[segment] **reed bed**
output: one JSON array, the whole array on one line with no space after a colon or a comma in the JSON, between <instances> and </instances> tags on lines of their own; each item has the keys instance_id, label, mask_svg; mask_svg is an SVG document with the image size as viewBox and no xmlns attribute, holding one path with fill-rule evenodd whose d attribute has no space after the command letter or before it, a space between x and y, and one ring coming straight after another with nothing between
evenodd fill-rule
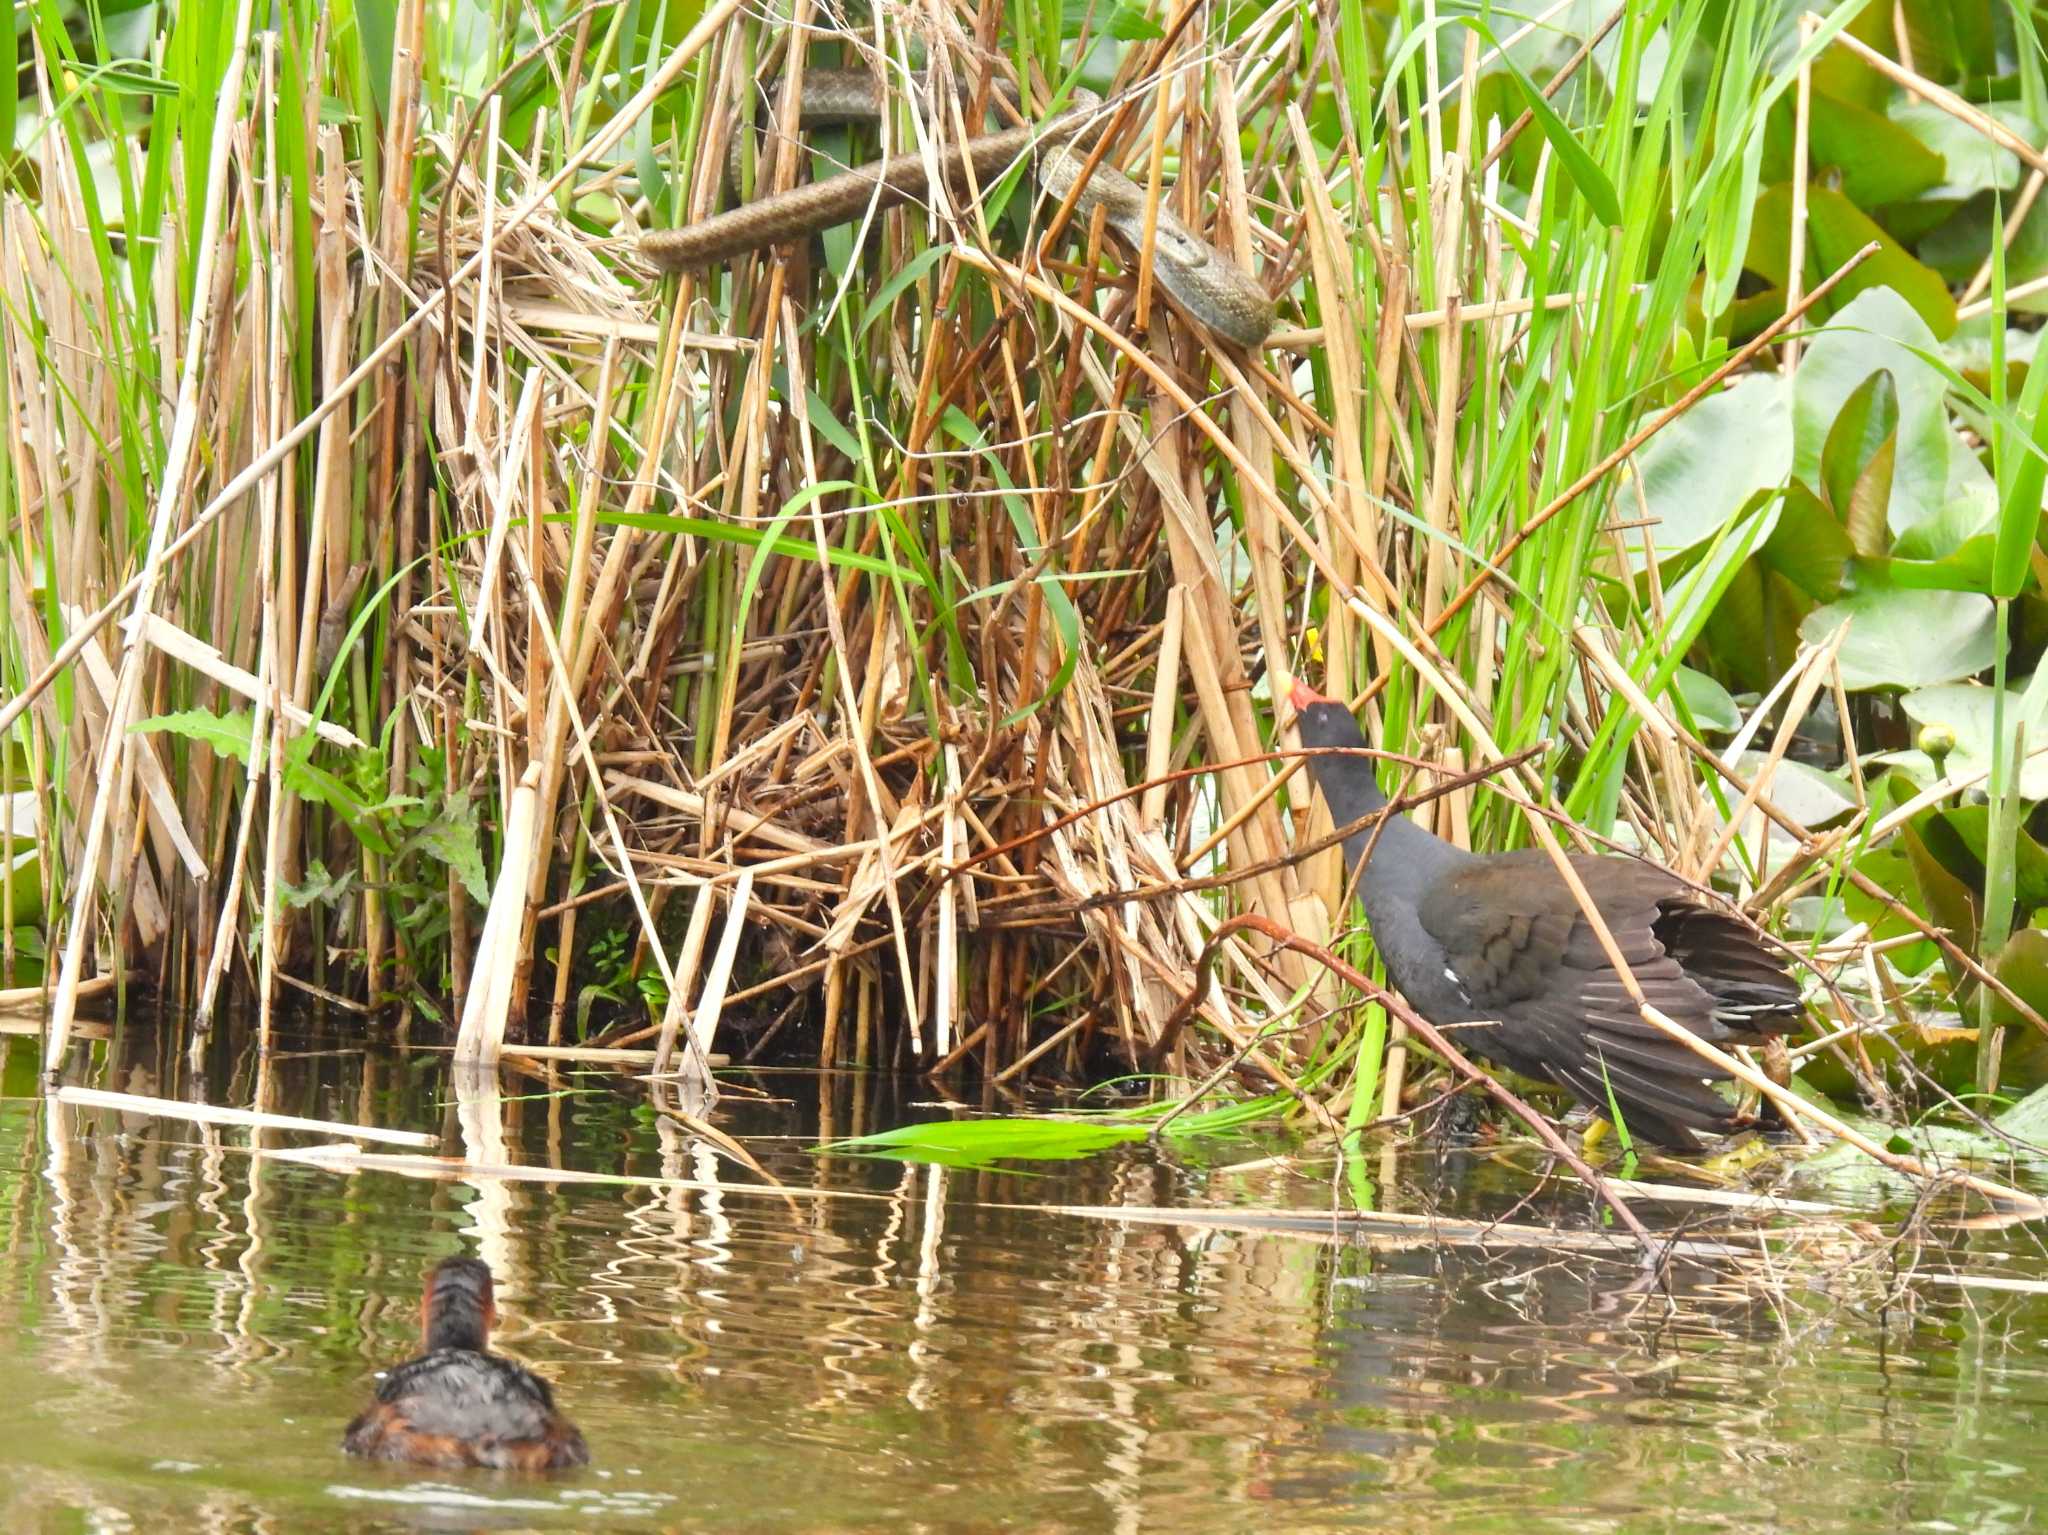
<instances>
[{"instance_id":1,"label":"reed bed","mask_svg":"<svg viewBox=\"0 0 2048 1535\"><path fill-rule=\"evenodd\" d=\"M0 796L35 794L40 922L9 912L0 982L50 985L52 1064L93 976L136 975L212 1014L229 984L264 1015L292 998L421 1026L463 1019L463 1051L487 1059L503 1036L653 1049L656 1071L769 1046L817 1063L977 1068L986 1084L1137 1069L1244 1080L1335 1130L1404 1112L1404 1033L1378 1006L1349 1010L1319 965L1249 928L1217 929L1248 913L1367 962L1341 903L1340 865L1275 705L1292 676L1361 700L1421 816L1476 847L1526 842L1539 805L1725 886L1765 916L1828 869L1824 844L1702 742L1676 669L1750 548L1745 521L1667 590L1641 518L1635 452L1781 333L1738 353L1700 288L1732 278L1729 223L1755 188L1744 145L1843 20L1812 27L1792 52L1766 14L1687 1L1621 9L1580 37L1529 22L1556 104L1515 88L1484 25L1426 4L1067 13L954 6L761 13L726 0L653 37L617 6L520 8L479 39L425 0L350 12L286 4L262 33L244 4L180 9L143 95L121 74L78 79L72 41L30 17L43 121L0 213L8 538ZM1192 327L1097 226L1042 240L1053 207L1013 176L974 206L916 204L694 276L660 278L632 240L712 209L734 120L803 42L810 60L1016 79L1039 101L1084 57L1105 96L1131 99L1108 155L1278 296L1279 328L1249 353ZM1794 828L1794 868L1760 866L1737 810ZM903 96L893 141L926 144L959 126ZM813 170L875 152L859 129L815 136ZM1705 74L1648 68L1651 42L1682 58L1714 26ZM1823 646L1788 673L1801 704L1831 682ZM1197 984L1196 1024L1154 1047ZM14 950L13 932L40 925L47 957Z\"/></svg>"}]
</instances>

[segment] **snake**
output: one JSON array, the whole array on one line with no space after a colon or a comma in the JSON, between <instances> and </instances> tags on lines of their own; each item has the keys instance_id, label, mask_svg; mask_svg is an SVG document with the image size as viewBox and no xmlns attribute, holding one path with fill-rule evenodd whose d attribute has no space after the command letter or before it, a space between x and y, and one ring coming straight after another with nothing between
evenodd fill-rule
<instances>
[{"instance_id":1,"label":"snake","mask_svg":"<svg viewBox=\"0 0 2048 1535\"><path fill-rule=\"evenodd\" d=\"M869 208L888 208L916 198L930 189L933 164L920 154L892 155L677 228L650 230L639 236L638 249L652 265L667 272L702 269L851 220ZM1199 236L1163 205L1155 211L1151 250L1155 281L1180 310L1241 347L1258 348L1275 323L1275 302L1258 280L1226 252ZM951 187L980 186L999 176L1022 156L1031 156L1041 188L1053 199L1065 200L1086 169L1083 142L1100 116L1101 97L1077 87L1066 108L1039 123L1027 123L944 146L935 155L938 172ZM880 121L886 105L876 76L859 69L806 69L800 118L805 125ZM1107 226L1136 251L1146 248L1146 191L1106 161L1095 166L1074 200L1075 215L1085 223L1100 206ZM737 134L726 175L736 188L743 145Z\"/></svg>"}]
</instances>

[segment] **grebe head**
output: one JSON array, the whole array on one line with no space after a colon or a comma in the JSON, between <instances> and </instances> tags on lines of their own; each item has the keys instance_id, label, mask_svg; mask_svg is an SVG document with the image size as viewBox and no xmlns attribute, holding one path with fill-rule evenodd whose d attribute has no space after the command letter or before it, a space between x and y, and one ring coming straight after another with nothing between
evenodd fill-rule
<instances>
[{"instance_id":1,"label":"grebe head","mask_svg":"<svg viewBox=\"0 0 2048 1535\"><path fill-rule=\"evenodd\" d=\"M488 1265L477 1258L452 1257L442 1260L429 1275L423 1295L422 1308L424 1349L458 1348L484 1352L496 1316L492 1274Z\"/></svg>"}]
</instances>

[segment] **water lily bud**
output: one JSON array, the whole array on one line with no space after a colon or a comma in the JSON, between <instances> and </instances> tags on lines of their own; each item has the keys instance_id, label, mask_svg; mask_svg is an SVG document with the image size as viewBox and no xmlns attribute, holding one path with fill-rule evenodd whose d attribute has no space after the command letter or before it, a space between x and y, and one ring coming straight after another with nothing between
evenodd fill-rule
<instances>
[{"instance_id":1,"label":"water lily bud","mask_svg":"<svg viewBox=\"0 0 2048 1535\"><path fill-rule=\"evenodd\" d=\"M1922 726L1916 737L1916 747L1933 760L1937 772L1942 771L1942 763L1955 750L1957 739L1953 727L1944 723L1931 722Z\"/></svg>"}]
</instances>

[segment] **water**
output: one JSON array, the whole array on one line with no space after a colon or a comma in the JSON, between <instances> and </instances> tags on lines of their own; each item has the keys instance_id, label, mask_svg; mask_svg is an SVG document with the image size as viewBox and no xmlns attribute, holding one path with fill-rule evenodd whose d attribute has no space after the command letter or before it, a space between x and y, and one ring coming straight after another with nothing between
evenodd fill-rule
<instances>
[{"instance_id":1,"label":"water","mask_svg":"<svg viewBox=\"0 0 2048 1535\"><path fill-rule=\"evenodd\" d=\"M0 1083L0 1511L7 1531L524 1529L802 1531L911 1530L2006 1530L2038 1527L2048 1460L2048 1297L1921 1286L1880 1314L1863 1246L1821 1247L1781 1264L1776 1287L1689 1269L1668 1295L1630 1293L1627 1265L1551 1251L1368 1247L1315 1235L1208 1231L1053 1213L1052 1205L1327 1207L1327 1167L1296 1171L1253 1144L1214 1147L1203 1166L1148 1151L992 1174L811 1154L817 1140L941 1113L919 1083L787 1073L738 1078L715 1118L786 1182L829 1194L790 1206L759 1194L628 1185L431 1181L251 1156L249 1131L67 1108L34 1096L34 1043L14 1040ZM594 1466L552 1480L361 1465L338 1453L339 1428L415 1341L419 1279L431 1260L457 1249L485 1256L500 1276L501 1346L548 1377L593 1447ZM502 1122L504 1160L613 1174L749 1181L681 1127L649 1117L639 1085L603 1076L506 1073L503 1102L468 1108L471 1141ZM273 1110L463 1136L440 1056L328 1047L281 1052L264 1089ZM1527 1186L1479 1153L1410 1156L1381 1191L1389 1207L1500 1215ZM79 1064L78 1081L176 1097L186 1085L150 1048L125 1045ZM2048 1271L2030 1233L1950 1238L1948 1256L2022 1277ZM223 1049L206 1085L215 1102L250 1102L253 1058ZM1516 1216L1588 1222L1582 1199L1563 1195Z\"/></svg>"}]
</instances>

